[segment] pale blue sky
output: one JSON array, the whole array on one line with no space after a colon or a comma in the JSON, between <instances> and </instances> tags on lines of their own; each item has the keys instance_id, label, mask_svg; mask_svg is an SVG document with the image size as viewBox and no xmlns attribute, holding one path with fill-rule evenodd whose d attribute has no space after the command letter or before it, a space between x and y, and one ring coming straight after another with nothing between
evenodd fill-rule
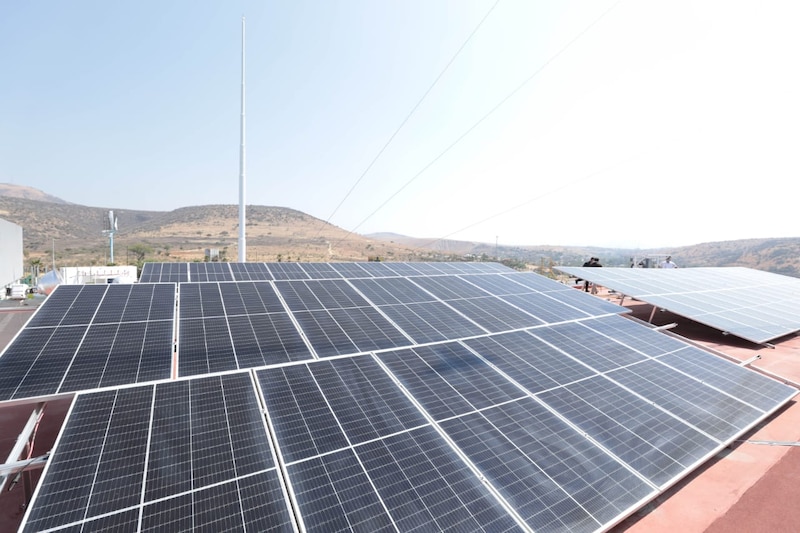
<instances>
[{"instance_id":1,"label":"pale blue sky","mask_svg":"<svg viewBox=\"0 0 800 533\"><path fill-rule=\"evenodd\" d=\"M238 173L241 15L247 19L247 204L288 206L357 233L387 231L428 238L466 239L505 244L597 245L653 248L741 238L799 236L795 215L800 141L799 7L792 1L630 0L541 1L529 0L287 0L283 1L5 2L0 12L0 182L31 186L74 203L116 209L167 210L187 206L238 202ZM488 12L487 18L368 172L367 168Z\"/></svg>"}]
</instances>

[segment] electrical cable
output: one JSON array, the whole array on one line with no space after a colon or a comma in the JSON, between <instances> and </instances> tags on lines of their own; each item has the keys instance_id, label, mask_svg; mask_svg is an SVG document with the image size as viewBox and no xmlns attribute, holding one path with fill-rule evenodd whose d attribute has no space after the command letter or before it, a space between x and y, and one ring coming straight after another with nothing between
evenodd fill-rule
<instances>
[{"instance_id":1,"label":"electrical cable","mask_svg":"<svg viewBox=\"0 0 800 533\"><path fill-rule=\"evenodd\" d=\"M421 248L425 248L461 232L484 223L528 205L545 197L568 188L573 187L577 184L608 172L641 156L641 153L613 164L603 169L591 173L571 181L566 182L562 185L533 198L525 201L510 208L494 214L476 222L470 224L448 234L420 245Z\"/></svg>"},{"instance_id":2,"label":"electrical cable","mask_svg":"<svg viewBox=\"0 0 800 533\"><path fill-rule=\"evenodd\" d=\"M453 63L480 28L499 3L499 0L495 2L451 58L436 78L382 147L336 207L320 227L315 237L318 237L324 226L330 223L330 221L351 194L360 183L376 162L416 111L429 94L448 70Z\"/></svg>"},{"instance_id":3,"label":"electrical cable","mask_svg":"<svg viewBox=\"0 0 800 533\"><path fill-rule=\"evenodd\" d=\"M488 112L469 128L443 151L405 183L377 208L333 245L337 246L347 240L357 229L378 212L429 168L445 155L463 139L509 100L548 66L559 57L612 11L623 0L618 0L595 19L560 49L526 79L506 96Z\"/></svg>"}]
</instances>

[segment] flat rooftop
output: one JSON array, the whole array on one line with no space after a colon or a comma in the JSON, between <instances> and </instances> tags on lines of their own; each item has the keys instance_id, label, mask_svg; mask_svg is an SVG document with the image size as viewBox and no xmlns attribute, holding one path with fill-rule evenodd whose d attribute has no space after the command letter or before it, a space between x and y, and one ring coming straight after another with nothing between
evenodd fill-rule
<instances>
[{"instance_id":1,"label":"flat rooftop","mask_svg":"<svg viewBox=\"0 0 800 533\"><path fill-rule=\"evenodd\" d=\"M746 434L669 490L616 526L612 531L634 533L689 532L728 533L766 531L773 533L797 531L800 523L800 481L800 407L797 396L774 415ZM793 335L775 340L771 347L756 345L677 315L654 308L650 305L625 298L624 305L633 311L626 316L648 322L652 318L652 324L659 326L676 325L668 331L731 360L749 363L749 367L796 386L800 385L800 337ZM601 289L597 296L614 302L618 297Z\"/></svg>"}]
</instances>

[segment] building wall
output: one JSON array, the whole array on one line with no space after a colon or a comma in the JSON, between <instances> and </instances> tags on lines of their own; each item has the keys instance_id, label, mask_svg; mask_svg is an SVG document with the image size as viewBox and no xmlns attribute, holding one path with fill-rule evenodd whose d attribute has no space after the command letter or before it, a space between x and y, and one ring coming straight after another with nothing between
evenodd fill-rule
<instances>
[{"instance_id":1,"label":"building wall","mask_svg":"<svg viewBox=\"0 0 800 533\"><path fill-rule=\"evenodd\" d=\"M8 221L0 219L0 288L1 288L22 278L26 273L24 269L23 244L23 236L22 227Z\"/></svg>"},{"instance_id":2,"label":"building wall","mask_svg":"<svg viewBox=\"0 0 800 533\"><path fill-rule=\"evenodd\" d=\"M60 270L64 284L95 284L99 283L103 284L108 283L110 278L117 278L121 282L134 282L137 278L137 267L134 265L116 265L114 266L97 266L75 267L61 267Z\"/></svg>"}]
</instances>

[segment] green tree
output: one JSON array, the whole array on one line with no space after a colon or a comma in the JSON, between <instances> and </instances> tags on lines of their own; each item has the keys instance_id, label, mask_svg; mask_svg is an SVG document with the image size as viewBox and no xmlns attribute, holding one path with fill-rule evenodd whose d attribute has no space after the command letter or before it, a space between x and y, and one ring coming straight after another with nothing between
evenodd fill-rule
<instances>
[{"instance_id":1,"label":"green tree","mask_svg":"<svg viewBox=\"0 0 800 533\"><path fill-rule=\"evenodd\" d=\"M135 244L128 247L128 252L133 254L136 262L136 266L141 269L147 255L153 253L153 248L147 244L139 243L140 244Z\"/></svg>"}]
</instances>

